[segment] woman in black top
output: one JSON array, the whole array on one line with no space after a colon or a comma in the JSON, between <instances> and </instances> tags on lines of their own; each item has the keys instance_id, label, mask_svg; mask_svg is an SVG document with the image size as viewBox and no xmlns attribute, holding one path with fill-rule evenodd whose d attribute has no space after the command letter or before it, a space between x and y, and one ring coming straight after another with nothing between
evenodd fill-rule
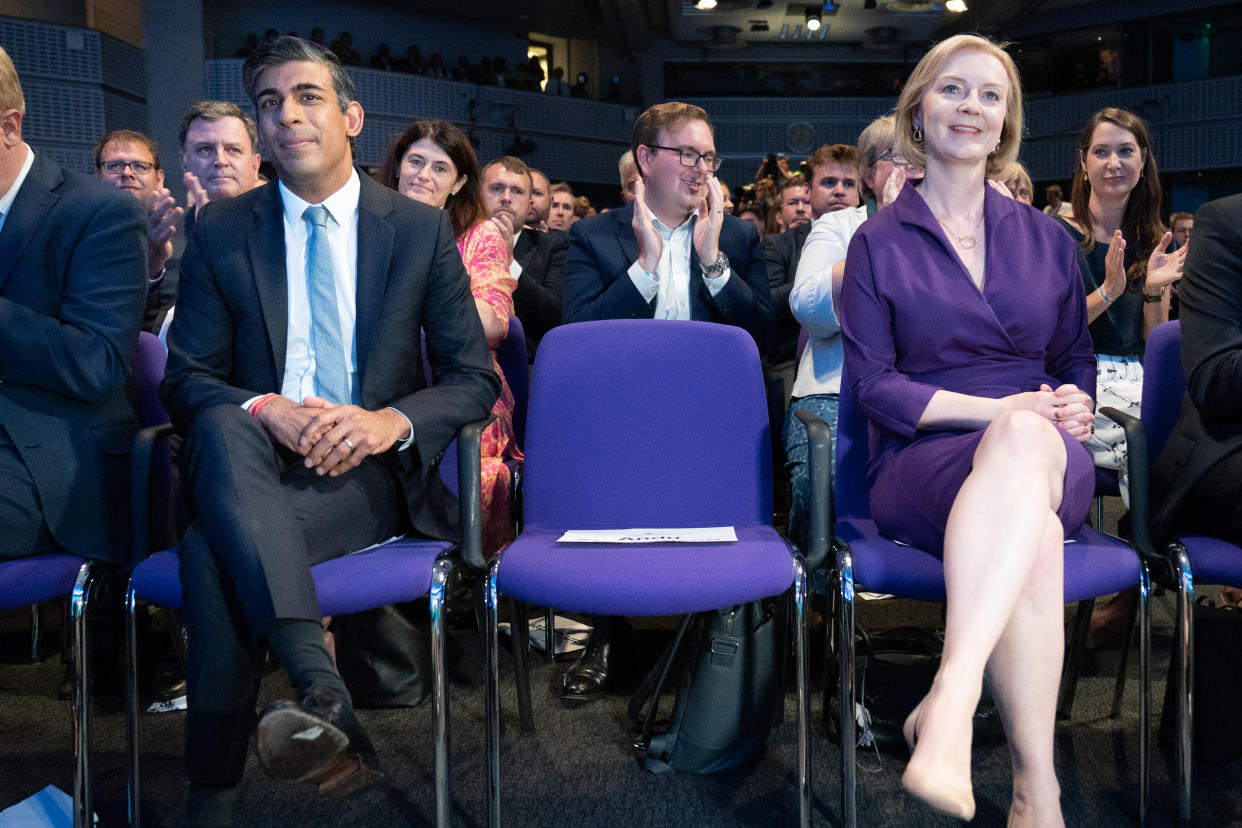
<instances>
[{"instance_id":1,"label":"woman in black top","mask_svg":"<svg viewBox=\"0 0 1242 828\"><path fill-rule=\"evenodd\" d=\"M1113 405L1138 417L1142 382L1141 359L1147 332L1169 318L1169 285L1180 277L1186 248L1169 252L1172 237L1159 218L1162 192L1146 126L1140 118L1122 109L1106 108L1094 114L1085 125L1079 141L1079 166L1072 185L1072 216L1056 218L1079 243L1079 262L1087 298L1087 316L1097 359L1097 406ZM1099 467L1124 470L1125 440L1120 426L1097 414L1095 433L1088 444ZM1129 495L1122 475L1122 494Z\"/></svg>"}]
</instances>

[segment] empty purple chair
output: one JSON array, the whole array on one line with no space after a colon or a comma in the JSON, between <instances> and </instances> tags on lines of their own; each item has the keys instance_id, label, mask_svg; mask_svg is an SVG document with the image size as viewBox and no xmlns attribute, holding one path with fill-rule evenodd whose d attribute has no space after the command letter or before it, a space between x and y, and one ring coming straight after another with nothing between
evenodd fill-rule
<instances>
[{"instance_id":1,"label":"empty purple chair","mask_svg":"<svg viewBox=\"0 0 1242 828\"><path fill-rule=\"evenodd\" d=\"M828 646L834 646L838 674L839 726L842 768L841 802L843 825L856 825L855 701L854 596L856 588L900 597L935 602L946 601L942 559L923 550L891 541L881 534L872 519L865 470L868 458L867 420L855 405L847 378L843 377L839 404L835 482L829 479L830 448L825 422L806 411L798 414L810 433L810 478L814 487L811 502L811 547L808 558L827 552L827 527L835 525L836 594L829 593L834 606L835 641L830 631ZM1140 636L1139 760L1140 764L1139 813L1142 822L1147 810L1149 769L1148 744L1150 628L1147 567L1138 554L1124 542L1085 526L1065 545L1064 594L1066 603L1075 603L1139 586ZM1121 693L1115 694L1113 715L1117 715ZM831 694L826 688L825 704Z\"/></svg>"},{"instance_id":2,"label":"empty purple chair","mask_svg":"<svg viewBox=\"0 0 1242 828\"><path fill-rule=\"evenodd\" d=\"M653 616L707 611L783 594L792 586L797 618L800 824L810 824L810 769L805 617L805 570L803 559L772 527L771 454L763 374L755 343L743 329L714 323L643 320L613 320L572 324L552 329L541 341L534 370L526 429L523 533L494 558L486 586L487 647L487 729L489 760L489 825L500 824L497 602L500 594L531 604L591 614ZM566 529L673 528L735 526L737 543L663 544L557 543Z\"/></svg>"},{"instance_id":3,"label":"empty purple chair","mask_svg":"<svg viewBox=\"0 0 1242 828\"><path fill-rule=\"evenodd\" d=\"M1125 426L1130 449L1131 499L1135 545L1169 563L1168 581L1177 588L1177 616L1170 681L1176 681L1177 720L1175 753L1179 787L1179 818L1189 821L1191 814L1193 706L1193 611L1195 583L1242 586L1242 548L1218 538L1189 534L1157 539L1150 536L1149 485L1148 475L1152 464L1162 451L1179 418L1187 383L1181 360L1181 334L1179 321L1171 321L1155 327L1148 337L1144 358L1144 375L1141 420L1109 409L1109 415Z\"/></svg>"}]
</instances>

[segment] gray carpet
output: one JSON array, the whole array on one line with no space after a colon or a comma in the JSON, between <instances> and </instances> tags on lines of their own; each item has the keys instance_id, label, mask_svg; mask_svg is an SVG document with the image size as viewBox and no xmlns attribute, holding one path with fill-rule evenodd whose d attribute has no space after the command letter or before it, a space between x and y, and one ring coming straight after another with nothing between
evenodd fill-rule
<instances>
[{"instance_id":1,"label":"gray carpet","mask_svg":"<svg viewBox=\"0 0 1242 828\"><path fill-rule=\"evenodd\" d=\"M507 731L502 745L504 824L560 826L651 825L767 825L796 823L796 736L792 692L786 697L786 722L773 731L764 760L744 771L720 776L652 775L638 769L629 746L634 738L625 717L625 687L594 705L568 706L551 693L562 666L532 660L536 734L518 736L511 664L505 657L502 689ZM430 824L434 816L429 703L414 710L364 711L360 717L377 743L390 784L344 804L323 801L307 790L266 780L252 758L237 808L237 824L261 826ZM1121 719L1108 719L1117 650L1095 653L1081 682L1072 720L1057 725L1056 745L1067 823L1101 826L1135 824L1137 795L1137 680L1131 681ZM68 704L55 699L62 668L55 655L38 664L24 664L27 614L11 613L0 617L0 808L13 803L52 783L70 791ZM486 821L482 707L482 649L474 631L460 627L452 632L463 653L454 669L451 698L454 811L457 824L481 827ZM141 722L144 823L151 826L175 825L184 785L180 769L182 714L144 715ZM125 823L124 722L118 691L105 689L96 694L94 744L96 808L104 826ZM903 758L860 753L858 804L861 824L883 826L947 824L916 805L898 789ZM1217 768L1196 764L1195 814L1198 825L1218 825L1242 821L1242 766L1235 763ZM974 750L974 785L980 825L1003 825L1009 802L1008 754L1003 745ZM817 732L813 740L814 819L817 825L840 825L838 748L824 738L819 724L821 695L813 699ZM885 600L860 606L859 625L938 624L938 606ZM1167 594L1155 598L1154 730L1167 669L1173 599ZM1156 748L1153 757L1151 825L1171 824L1175 798L1169 755ZM669 623L640 627L635 638L643 652L659 653ZM287 694L287 685L276 671L264 683L264 701ZM49 631L45 640L51 649L58 648L59 632Z\"/></svg>"}]
</instances>

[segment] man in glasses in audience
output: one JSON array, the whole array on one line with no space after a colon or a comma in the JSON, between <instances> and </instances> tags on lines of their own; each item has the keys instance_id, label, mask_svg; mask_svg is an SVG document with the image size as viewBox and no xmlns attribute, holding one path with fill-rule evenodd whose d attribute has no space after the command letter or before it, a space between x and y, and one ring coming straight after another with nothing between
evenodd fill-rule
<instances>
[{"instance_id":1,"label":"man in glasses in audience","mask_svg":"<svg viewBox=\"0 0 1242 828\"><path fill-rule=\"evenodd\" d=\"M602 319L645 318L710 321L742 327L753 337L762 355L768 349L773 333L773 314L766 270L757 232L750 223L725 214L722 188L715 175L722 162L715 148L713 129L703 108L680 102L666 102L648 109L637 119L630 142L639 173L633 204L576 223L570 231L570 251L566 265L563 314L565 323ZM607 692L613 620L597 616L585 650L563 679L563 697L574 699L595 699Z\"/></svg>"},{"instance_id":2,"label":"man in glasses in audience","mask_svg":"<svg viewBox=\"0 0 1242 828\"><path fill-rule=\"evenodd\" d=\"M95 163L98 178L132 194L140 201L147 215L148 235L148 285L146 306L143 314L142 329L154 333L159 332L164 316L175 300L175 276L168 278L173 251L172 239L178 223L184 214L164 185L164 174L155 142L144 134L131 130L116 130L101 138L95 145Z\"/></svg>"}]
</instances>

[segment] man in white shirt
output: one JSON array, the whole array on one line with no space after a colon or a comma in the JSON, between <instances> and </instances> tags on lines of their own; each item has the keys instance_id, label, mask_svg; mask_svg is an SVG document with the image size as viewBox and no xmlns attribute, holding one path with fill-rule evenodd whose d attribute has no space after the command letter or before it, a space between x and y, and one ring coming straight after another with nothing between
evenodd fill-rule
<instances>
[{"instance_id":1,"label":"man in white shirt","mask_svg":"<svg viewBox=\"0 0 1242 828\"><path fill-rule=\"evenodd\" d=\"M319 606L309 567L412 529L425 537L456 538L456 505L438 479L435 465L460 425L487 415L500 390L447 214L401 196L356 173L351 148L365 117L348 74L329 50L291 36L268 41L246 63L242 77L256 109L260 135L280 181L201 208L183 261L180 302L169 335L169 360L162 396L175 424L185 432L182 480L199 516L178 546L190 634L186 758L191 783L184 820L193 824L228 824L245 761L265 640L285 669L299 699L270 706L259 719L257 740L262 767L272 777L316 783L326 796L344 797L381 778L374 751L354 716L351 700L323 643ZM428 387L422 369L418 329L424 330L435 383Z\"/></svg>"},{"instance_id":2,"label":"man in white shirt","mask_svg":"<svg viewBox=\"0 0 1242 828\"><path fill-rule=\"evenodd\" d=\"M721 186L714 173L722 164L714 143L714 132L703 108L677 101L649 107L637 120L630 140L640 177L635 186L635 201L626 207L577 222L570 231L570 250L566 266L563 316L566 323L598 319L648 318L711 321L743 327L755 340L761 354L766 352L772 337L773 318L767 275L757 233L751 224L724 213ZM563 694L570 699L599 698L607 690L611 621L599 617L582 656L565 675Z\"/></svg>"}]
</instances>

